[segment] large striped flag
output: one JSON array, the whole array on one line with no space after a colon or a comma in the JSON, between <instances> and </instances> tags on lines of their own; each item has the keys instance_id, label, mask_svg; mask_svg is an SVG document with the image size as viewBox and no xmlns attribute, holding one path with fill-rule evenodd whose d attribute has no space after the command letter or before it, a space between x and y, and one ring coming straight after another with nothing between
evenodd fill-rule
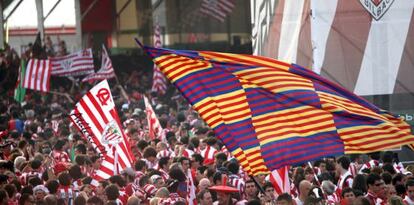
<instances>
[{"instance_id":1,"label":"large striped flag","mask_svg":"<svg viewBox=\"0 0 414 205\"><path fill-rule=\"evenodd\" d=\"M384 110L378 108L365 100L309 70L294 64L287 63L264 57L203 51L181 51L144 47L164 74L180 91L231 152L238 160L248 174L255 175L263 172L267 173L287 165L295 165L304 163L324 157L355 153L368 153L414 142L414 136L410 134L410 128L403 120Z\"/></svg>"},{"instance_id":2,"label":"large striped flag","mask_svg":"<svg viewBox=\"0 0 414 205\"><path fill-rule=\"evenodd\" d=\"M65 56L59 57L54 57L50 58L50 59L52 66L52 75L61 76L76 76L85 75L89 74L94 73L94 64L93 60L92 49L88 48L90 49L85 49Z\"/></svg>"},{"instance_id":3,"label":"large striped flag","mask_svg":"<svg viewBox=\"0 0 414 205\"><path fill-rule=\"evenodd\" d=\"M101 80L114 78L116 77L114 69L112 65L112 63L107 51L104 45L102 45L102 61L100 70L87 76L83 79L82 78L82 82L86 82L87 81L92 82L97 80Z\"/></svg>"},{"instance_id":4,"label":"large striped flag","mask_svg":"<svg viewBox=\"0 0 414 205\"><path fill-rule=\"evenodd\" d=\"M121 127L119 119L108 83L106 79L95 86L87 93L86 93L76 105L70 116L72 121L74 124L88 141L104 159L99 170L95 174L94 179L98 181L109 178L111 176L118 173L128 167L131 167L134 160L134 158L129 145L128 140Z\"/></svg>"},{"instance_id":5,"label":"large striped flag","mask_svg":"<svg viewBox=\"0 0 414 205\"><path fill-rule=\"evenodd\" d=\"M153 71L153 78L152 91L162 94L165 94L167 87L167 85L166 80L164 76L156 65L157 64L154 64ZM160 28L158 23L156 23L154 30L154 47L157 48L161 48L162 46L161 38L160 33Z\"/></svg>"},{"instance_id":6,"label":"large striped flag","mask_svg":"<svg viewBox=\"0 0 414 205\"><path fill-rule=\"evenodd\" d=\"M47 92L49 91L50 83L51 65L49 60L35 59L30 59L27 65L27 67L25 75L23 81L23 88L26 88L43 92Z\"/></svg>"},{"instance_id":7,"label":"large striped flag","mask_svg":"<svg viewBox=\"0 0 414 205\"><path fill-rule=\"evenodd\" d=\"M146 112L147 120L148 124L149 134L150 138L153 139L157 138L163 141L165 141L163 134L163 129L147 97L145 96L144 95L144 100Z\"/></svg>"},{"instance_id":8,"label":"large striped flag","mask_svg":"<svg viewBox=\"0 0 414 205\"><path fill-rule=\"evenodd\" d=\"M231 0L203 0L201 4L200 11L202 13L211 17L212 17L221 22L223 22L226 18L232 11L235 5L235 3Z\"/></svg>"}]
</instances>

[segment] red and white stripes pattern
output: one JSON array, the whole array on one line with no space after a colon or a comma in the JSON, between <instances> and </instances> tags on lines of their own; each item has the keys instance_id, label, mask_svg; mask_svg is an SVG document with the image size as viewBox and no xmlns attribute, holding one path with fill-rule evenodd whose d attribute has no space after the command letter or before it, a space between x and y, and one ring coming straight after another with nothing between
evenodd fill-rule
<instances>
[{"instance_id":1,"label":"red and white stripes pattern","mask_svg":"<svg viewBox=\"0 0 414 205\"><path fill-rule=\"evenodd\" d=\"M235 5L236 4L232 1L234 0L203 0L201 5L200 12L211 17L212 17L221 22L223 22L226 18L232 11Z\"/></svg>"},{"instance_id":2,"label":"red and white stripes pattern","mask_svg":"<svg viewBox=\"0 0 414 205\"><path fill-rule=\"evenodd\" d=\"M273 170L269 176L270 181L273 185L277 194L279 195L283 193L290 193L291 189L290 185L289 172L290 166L286 166L276 170Z\"/></svg>"},{"instance_id":3,"label":"red and white stripes pattern","mask_svg":"<svg viewBox=\"0 0 414 205\"><path fill-rule=\"evenodd\" d=\"M103 157L103 161L99 170L95 171L94 179L98 181L109 178L117 170L121 171L128 167L132 167L134 157L129 145L129 141L121 128L119 118L117 114L108 83L106 80L104 80L91 89L86 95L82 97L80 101L76 104L75 108L71 113L71 120L87 140L91 143L98 153ZM104 141L103 136L105 128L110 125L114 125L117 130L122 134L120 143L111 145L105 142ZM115 165L114 152L116 152L118 157L118 163Z\"/></svg>"},{"instance_id":4,"label":"red and white stripes pattern","mask_svg":"<svg viewBox=\"0 0 414 205\"><path fill-rule=\"evenodd\" d=\"M213 147L210 146L210 145L206 145L208 146L203 150L200 151L201 156L204 158L204 163L207 164L211 164L213 163L215 159L215 155L217 152L217 150Z\"/></svg>"},{"instance_id":5,"label":"red and white stripes pattern","mask_svg":"<svg viewBox=\"0 0 414 205\"><path fill-rule=\"evenodd\" d=\"M167 87L166 80L164 76L154 62L153 74L153 78L152 91L162 94L165 94ZM154 47L157 48L161 48L162 46L161 38L160 33L160 27L158 23L156 23L154 29Z\"/></svg>"},{"instance_id":6,"label":"red and white stripes pattern","mask_svg":"<svg viewBox=\"0 0 414 205\"><path fill-rule=\"evenodd\" d=\"M147 97L145 96L144 95L144 99L146 110L147 119L148 123L149 135L151 139L159 138L161 141L165 141L167 140L163 139L163 128L162 128L158 119Z\"/></svg>"},{"instance_id":7,"label":"red and white stripes pattern","mask_svg":"<svg viewBox=\"0 0 414 205\"><path fill-rule=\"evenodd\" d=\"M160 159L164 157L173 158L175 157L175 153L171 151L170 151L167 149L160 151L157 153L157 158Z\"/></svg>"},{"instance_id":8,"label":"red and white stripes pattern","mask_svg":"<svg viewBox=\"0 0 414 205\"><path fill-rule=\"evenodd\" d=\"M52 69L51 68L51 64L49 60L34 59L30 59L27 65L25 76L23 80L23 87L26 88L43 92L47 92L49 91L50 83L50 77Z\"/></svg>"},{"instance_id":9,"label":"red and white stripes pattern","mask_svg":"<svg viewBox=\"0 0 414 205\"><path fill-rule=\"evenodd\" d=\"M359 95L376 95L400 93L414 93L414 82L412 78L414 74L412 55L412 48L414 48L414 1L408 0L395 0L388 8L382 9L383 15L377 21L362 4L371 4L375 1L362 1L334 0L330 1L318 0L307 1L297 0L280 0L272 4L267 1L253 0L252 4L252 30L254 54L273 58L298 64L314 71L354 92Z\"/></svg>"},{"instance_id":10,"label":"red and white stripes pattern","mask_svg":"<svg viewBox=\"0 0 414 205\"><path fill-rule=\"evenodd\" d=\"M87 76L83 79L82 78L82 82L88 82L86 81L92 82L97 80L101 80L114 78L116 77L115 73L111 60L107 51L104 45L102 45L102 61L100 70Z\"/></svg>"},{"instance_id":11,"label":"red and white stripes pattern","mask_svg":"<svg viewBox=\"0 0 414 205\"><path fill-rule=\"evenodd\" d=\"M94 73L94 64L93 59L92 50L90 47L89 49L85 49L65 56L60 57L56 57L50 58L51 63L52 67L52 75L61 76L74 76L85 75L89 74Z\"/></svg>"}]
</instances>

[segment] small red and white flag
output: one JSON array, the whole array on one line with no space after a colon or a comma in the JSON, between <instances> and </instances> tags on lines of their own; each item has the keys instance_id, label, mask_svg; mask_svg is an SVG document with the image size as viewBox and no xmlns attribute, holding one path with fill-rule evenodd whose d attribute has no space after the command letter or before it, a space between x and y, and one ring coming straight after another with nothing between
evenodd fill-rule
<instances>
[{"instance_id":1,"label":"small red and white flag","mask_svg":"<svg viewBox=\"0 0 414 205\"><path fill-rule=\"evenodd\" d=\"M227 16L227 15L231 13L235 5L233 1L231 0L203 0L201 5L200 12L204 14L212 17L216 19L221 22L225 22L224 21Z\"/></svg>"},{"instance_id":2,"label":"small red and white flag","mask_svg":"<svg viewBox=\"0 0 414 205\"><path fill-rule=\"evenodd\" d=\"M51 64L49 60L37 59L30 59L28 63L24 79L23 80L23 87L26 88L30 89L44 92L48 92L49 90L50 84Z\"/></svg>"},{"instance_id":3,"label":"small red and white flag","mask_svg":"<svg viewBox=\"0 0 414 205\"><path fill-rule=\"evenodd\" d=\"M146 110L147 119L148 123L149 135L151 139L153 139L157 138L163 141L165 141L164 137L163 136L163 128L162 128L158 119L147 97L144 96L144 99Z\"/></svg>"},{"instance_id":4,"label":"small red and white flag","mask_svg":"<svg viewBox=\"0 0 414 205\"><path fill-rule=\"evenodd\" d=\"M59 57L54 57L50 58L51 63L52 67L52 75L61 76L76 76L85 75L89 74L94 73L94 64L93 59L92 50L90 47L89 49L85 49L65 56Z\"/></svg>"},{"instance_id":5,"label":"small red and white flag","mask_svg":"<svg viewBox=\"0 0 414 205\"><path fill-rule=\"evenodd\" d=\"M276 170L273 170L269 176L270 176L270 181L273 185L277 194L279 195L283 193L290 193L290 185L289 172L290 166L285 166L281 168Z\"/></svg>"},{"instance_id":6,"label":"small red and white flag","mask_svg":"<svg viewBox=\"0 0 414 205\"><path fill-rule=\"evenodd\" d=\"M116 77L114 69L112 65L112 63L107 51L104 45L103 44L102 55L102 61L100 70L87 76L83 79L82 78L82 82L88 82L86 81L92 82L98 80L102 80L106 79L115 78Z\"/></svg>"},{"instance_id":7,"label":"small red and white flag","mask_svg":"<svg viewBox=\"0 0 414 205\"><path fill-rule=\"evenodd\" d=\"M82 134L93 146L99 154L103 157L103 161L99 170L96 171L93 177L96 181L107 179L111 176L120 172L128 167L132 167L134 156L130 148L128 137L121 128L119 119L108 83L106 79L98 84L82 97L80 101L76 104L75 108L70 115L72 121Z\"/></svg>"},{"instance_id":8,"label":"small red and white flag","mask_svg":"<svg viewBox=\"0 0 414 205\"><path fill-rule=\"evenodd\" d=\"M153 81L152 88L151 90L158 93L165 94L167 87L166 80L164 76L154 62L153 75ZM158 22L155 26L154 31L154 47L157 48L161 48L162 46L162 44L160 34L160 28Z\"/></svg>"}]
</instances>

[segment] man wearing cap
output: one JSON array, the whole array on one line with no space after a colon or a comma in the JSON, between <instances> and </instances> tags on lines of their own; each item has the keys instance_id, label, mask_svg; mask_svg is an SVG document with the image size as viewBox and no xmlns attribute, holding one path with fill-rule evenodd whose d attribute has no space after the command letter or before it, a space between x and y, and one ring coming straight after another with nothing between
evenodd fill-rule
<instances>
[{"instance_id":1,"label":"man wearing cap","mask_svg":"<svg viewBox=\"0 0 414 205\"><path fill-rule=\"evenodd\" d=\"M231 194L239 192L240 191L236 188L232 187L226 185L227 181L227 177L223 177L222 181L222 185L218 185L210 187L209 190L214 191L217 193L217 201L216 201L212 204L217 205L229 205L236 204L234 203L238 201L232 198L231 199Z\"/></svg>"}]
</instances>

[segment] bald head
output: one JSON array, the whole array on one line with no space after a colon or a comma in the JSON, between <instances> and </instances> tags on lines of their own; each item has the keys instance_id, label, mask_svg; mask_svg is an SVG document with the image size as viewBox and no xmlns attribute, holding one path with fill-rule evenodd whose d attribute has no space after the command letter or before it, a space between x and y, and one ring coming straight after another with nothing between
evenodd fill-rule
<instances>
[{"instance_id":1,"label":"bald head","mask_svg":"<svg viewBox=\"0 0 414 205\"><path fill-rule=\"evenodd\" d=\"M210 181L206 178L202 178L199 183L198 188L199 186L200 191L206 189L210 186Z\"/></svg>"},{"instance_id":2,"label":"bald head","mask_svg":"<svg viewBox=\"0 0 414 205\"><path fill-rule=\"evenodd\" d=\"M312 185L309 181L305 180L302 180L299 185L299 190L300 198L304 199L308 196L309 192L311 189Z\"/></svg>"},{"instance_id":3,"label":"bald head","mask_svg":"<svg viewBox=\"0 0 414 205\"><path fill-rule=\"evenodd\" d=\"M127 205L139 205L140 203L140 199L139 201L138 197L134 196L132 196L128 198Z\"/></svg>"}]
</instances>

